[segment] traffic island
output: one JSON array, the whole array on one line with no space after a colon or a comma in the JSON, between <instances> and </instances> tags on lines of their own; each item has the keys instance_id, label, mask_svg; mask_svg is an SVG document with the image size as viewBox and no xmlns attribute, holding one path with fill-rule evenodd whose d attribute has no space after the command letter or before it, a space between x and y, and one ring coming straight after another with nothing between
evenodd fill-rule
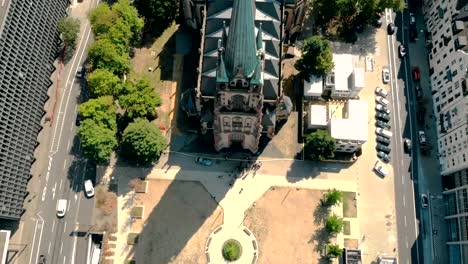
<instances>
[{"instance_id":1,"label":"traffic island","mask_svg":"<svg viewBox=\"0 0 468 264\"><path fill-rule=\"evenodd\" d=\"M226 241L223 246L222 251L223 256L225 260L230 261L230 262L238 260L242 254L242 247L238 241L233 239L229 239L231 240Z\"/></svg>"}]
</instances>

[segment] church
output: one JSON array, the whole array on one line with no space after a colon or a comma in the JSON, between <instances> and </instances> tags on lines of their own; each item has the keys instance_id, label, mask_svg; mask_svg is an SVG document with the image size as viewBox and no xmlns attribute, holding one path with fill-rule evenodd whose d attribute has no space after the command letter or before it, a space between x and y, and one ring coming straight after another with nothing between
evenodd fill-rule
<instances>
[{"instance_id":1,"label":"church","mask_svg":"<svg viewBox=\"0 0 468 264\"><path fill-rule=\"evenodd\" d=\"M199 31L201 35L200 54L197 83L194 94L195 112L200 121L201 132L205 134L211 129L213 133L214 146L217 151L229 148L235 143L255 154L258 150L261 136L274 137L278 122L286 120L292 109L291 99L283 94L281 83L283 48L286 44L294 42L301 32L302 22L305 15L305 1L291 0L209 0L205 1L195 0L183 0L182 4L185 20L185 25Z\"/></svg>"}]
</instances>

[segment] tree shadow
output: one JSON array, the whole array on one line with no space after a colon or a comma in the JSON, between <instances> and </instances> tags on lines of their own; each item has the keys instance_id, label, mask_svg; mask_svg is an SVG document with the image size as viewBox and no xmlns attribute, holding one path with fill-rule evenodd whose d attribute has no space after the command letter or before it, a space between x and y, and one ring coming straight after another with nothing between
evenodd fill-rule
<instances>
[{"instance_id":1,"label":"tree shadow","mask_svg":"<svg viewBox=\"0 0 468 264\"><path fill-rule=\"evenodd\" d=\"M318 225L324 225L326 220L330 215L331 210L330 207L326 206L323 205L323 201L321 200L319 204L314 211L314 223Z\"/></svg>"},{"instance_id":2,"label":"tree shadow","mask_svg":"<svg viewBox=\"0 0 468 264\"><path fill-rule=\"evenodd\" d=\"M316 230L316 231L312 236L308 242L309 243L313 243L315 247L315 251L320 252L325 252L326 246L331 243L331 237L329 233L326 229L325 227L321 227Z\"/></svg>"}]
</instances>

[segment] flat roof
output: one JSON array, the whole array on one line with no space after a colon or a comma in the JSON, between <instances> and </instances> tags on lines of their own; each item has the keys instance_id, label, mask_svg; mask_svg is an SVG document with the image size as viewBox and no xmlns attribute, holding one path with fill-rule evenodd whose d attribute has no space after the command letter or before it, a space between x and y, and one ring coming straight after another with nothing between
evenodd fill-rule
<instances>
[{"instance_id":1,"label":"flat roof","mask_svg":"<svg viewBox=\"0 0 468 264\"><path fill-rule=\"evenodd\" d=\"M328 122L327 121L327 106L325 105L321 105L313 104L309 106L308 123L308 127L315 126L327 126Z\"/></svg>"},{"instance_id":2,"label":"flat roof","mask_svg":"<svg viewBox=\"0 0 468 264\"><path fill-rule=\"evenodd\" d=\"M358 67L353 69L354 79L354 83L355 87L361 87L361 88L365 87L365 81L364 72L365 72L364 68Z\"/></svg>"},{"instance_id":3,"label":"flat roof","mask_svg":"<svg viewBox=\"0 0 468 264\"><path fill-rule=\"evenodd\" d=\"M349 54L333 54L334 70L333 70L335 77L334 76L335 82L335 90L339 90L344 91L348 90L348 79L353 71L353 55Z\"/></svg>"},{"instance_id":4,"label":"flat roof","mask_svg":"<svg viewBox=\"0 0 468 264\"><path fill-rule=\"evenodd\" d=\"M332 137L338 140L347 140L368 141L368 111L367 102L364 100L349 100L346 107L347 113L347 118L339 119L330 119L330 125L329 130Z\"/></svg>"},{"instance_id":5,"label":"flat roof","mask_svg":"<svg viewBox=\"0 0 468 264\"><path fill-rule=\"evenodd\" d=\"M315 75L311 75L309 78L309 80L310 81L304 80L304 96L319 96L322 94L323 90L323 78L321 77L316 77Z\"/></svg>"},{"instance_id":6,"label":"flat roof","mask_svg":"<svg viewBox=\"0 0 468 264\"><path fill-rule=\"evenodd\" d=\"M9 230L0 230L0 264L5 264L6 262L8 246L9 246L10 232Z\"/></svg>"}]
</instances>

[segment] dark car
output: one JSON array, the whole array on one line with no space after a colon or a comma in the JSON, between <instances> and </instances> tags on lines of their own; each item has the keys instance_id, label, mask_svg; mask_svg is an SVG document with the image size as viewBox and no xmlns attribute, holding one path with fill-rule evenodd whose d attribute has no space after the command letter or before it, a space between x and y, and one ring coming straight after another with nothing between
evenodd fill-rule
<instances>
[{"instance_id":1,"label":"dark car","mask_svg":"<svg viewBox=\"0 0 468 264\"><path fill-rule=\"evenodd\" d=\"M411 141L410 139L405 138L404 141L404 149L405 153L410 153L412 148Z\"/></svg>"},{"instance_id":2,"label":"dark car","mask_svg":"<svg viewBox=\"0 0 468 264\"><path fill-rule=\"evenodd\" d=\"M76 118L75 123L76 126L80 126L81 120L81 118L79 114L78 114Z\"/></svg>"},{"instance_id":3,"label":"dark car","mask_svg":"<svg viewBox=\"0 0 468 264\"><path fill-rule=\"evenodd\" d=\"M387 129L391 129L391 125L386 122L379 120L376 121L376 126L379 127Z\"/></svg>"},{"instance_id":4,"label":"dark car","mask_svg":"<svg viewBox=\"0 0 468 264\"><path fill-rule=\"evenodd\" d=\"M389 23L387 27L387 32L389 35L393 35L395 32L396 27L395 26L393 23Z\"/></svg>"},{"instance_id":5,"label":"dark car","mask_svg":"<svg viewBox=\"0 0 468 264\"><path fill-rule=\"evenodd\" d=\"M385 145L389 145L390 143L390 139L387 138L382 136L377 136L376 141L377 139L377 142Z\"/></svg>"},{"instance_id":6,"label":"dark car","mask_svg":"<svg viewBox=\"0 0 468 264\"><path fill-rule=\"evenodd\" d=\"M381 151L377 153L378 158L382 160L382 161L386 163L390 162L390 155L387 154Z\"/></svg>"},{"instance_id":7,"label":"dark car","mask_svg":"<svg viewBox=\"0 0 468 264\"><path fill-rule=\"evenodd\" d=\"M399 45L398 47L398 51L400 58L404 58L406 54L406 50L404 46L403 45Z\"/></svg>"},{"instance_id":8,"label":"dark car","mask_svg":"<svg viewBox=\"0 0 468 264\"><path fill-rule=\"evenodd\" d=\"M377 150L388 154L389 153L391 152L391 148L383 144L378 143L376 147Z\"/></svg>"},{"instance_id":9,"label":"dark car","mask_svg":"<svg viewBox=\"0 0 468 264\"><path fill-rule=\"evenodd\" d=\"M382 19L380 15L376 14L374 22L374 26L377 27L381 28L379 27L381 27L383 23L382 24Z\"/></svg>"},{"instance_id":10,"label":"dark car","mask_svg":"<svg viewBox=\"0 0 468 264\"><path fill-rule=\"evenodd\" d=\"M426 194L421 194L421 207L423 208L427 208L429 203L428 198Z\"/></svg>"},{"instance_id":11,"label":"dark car","mask_svg":"<svg viewBox=\"0 0 468 264\"><path fill-rule=\"evenodd\" d=\"M380 112L376 114L376 118L380 120L382 120L386 122L390 121L390 115L384 113L380 113Z\"/></svg>"},{"instance_id":12,"label":"dark car","mask_svg":"<svg viewBox=\"0 0 468 264\"><path fill-rule=\"evenodd\" d=\"M46 264L46 257L44 255L40 255L39 258L38 264Z\"/></svg>"},{"instance_id":13,"label":"dark car","mask_svg":"<svg viewBox=\"0 0 468 264\"><path fill-rule=\"evenodd\" d=\"M423 98L423 94L422 89L416 89L416 99L418 100L422 100Z\"/></svg>"},{"instance_id":14,"label":"dark car","mask_svg":"<svg viewBox=\"0 0 468 264\"><path fill-rule=\"evenodd\" d=\"M413 81L419 81L420 79L420 71L418 67L413 67L412 71L412 75Z\"/></svg>"}]
</instances>

